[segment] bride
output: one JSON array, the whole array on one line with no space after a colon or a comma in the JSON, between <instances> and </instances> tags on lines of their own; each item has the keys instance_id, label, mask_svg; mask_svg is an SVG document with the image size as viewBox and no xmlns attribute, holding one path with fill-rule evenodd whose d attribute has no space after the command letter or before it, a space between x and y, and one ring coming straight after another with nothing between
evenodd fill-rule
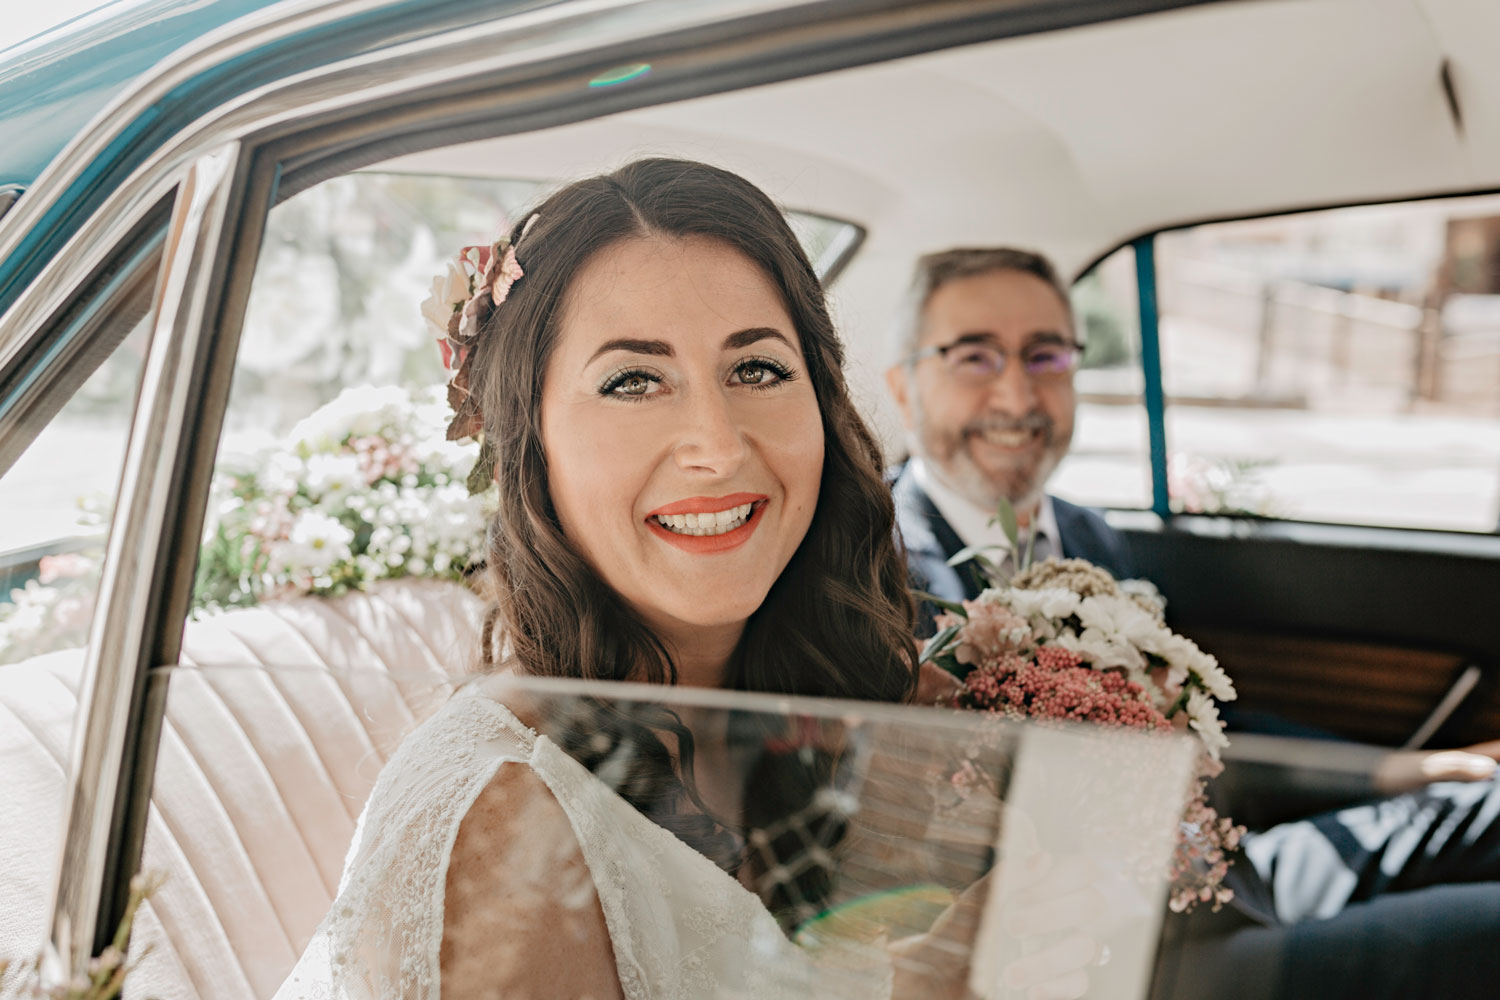
<instances>
[{"instance_id":1,"label":"bride","mask_svg":"<svg viewBox=\"0 0 1500 1000\"><path fill-rule=\"evenodd\" d=\"M967 893L928 935L895 943L864 971L821 963L789 941L756 892L742 845L702 776L710 763L706 746L694 780L692 732L681 722L636 728L626 774L607 785L582 764L600 733L538 735L535 709L496 690L497 674L642 682L899 702L915 696L913 612L876 444L850 400L842 373L843 358L817 277L782 214L762 192L736 175L698 163L653 158L568 186L546 200L490 252L477 290L449 324L456 434L483 431L480 474L498 480L500 501L486 543L493 603L485 622L480 674L407 739L382 772L360 819L336 901L277 998L598 997L963 996L979 901ZM1066 984L1082 962L1041 953L1015 963L1011 984Z\"/></svg>"}]
</instances>

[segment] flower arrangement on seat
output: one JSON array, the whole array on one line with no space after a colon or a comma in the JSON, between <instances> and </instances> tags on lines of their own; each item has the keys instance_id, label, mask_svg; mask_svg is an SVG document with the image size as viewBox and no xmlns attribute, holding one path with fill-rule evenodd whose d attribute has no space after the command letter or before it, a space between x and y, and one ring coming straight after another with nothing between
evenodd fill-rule
<instances>
[{"instance_id":1,"label":"flower arrangement on seat","mask_svg":"<svg viewBox=\"0 0 1500 1000\"><path fill-rule=\"evenodd\" d=\"M482 547L488 492L472 496L464 482L478 455L477 443L447 440L448 411L442 388L361 387L348 389L294 427L286 443L269 442L220 458L215 474L195 589L195 608L226 608L304 594L335 595L383 579L411 576L459 580Z\"/></svg>"},{"instance_id":2,"label":"flower arrangement on seat","mask_svg":"<svg viewBox=\"0 0 1500 1000\"><path fill-rule=\"evenodd\" d=\"M494 487L472 496L465 480L480 454L477 442L447 440L449 414L443 388L364 387L350 388L300 422L284 439L262 438L225 447L214 472L193 596L193 612L199 614L303 595L338 595L383 580L403 577L463 580L472 560L483 550L483 535ZM103 534L96 543L41 558L37 574L0 603L0 663L16 662L45 651L83 645L93 611L103 554ZM88 508L89 530L102 531L104 515Z\"/></svg>"}]
</instances>

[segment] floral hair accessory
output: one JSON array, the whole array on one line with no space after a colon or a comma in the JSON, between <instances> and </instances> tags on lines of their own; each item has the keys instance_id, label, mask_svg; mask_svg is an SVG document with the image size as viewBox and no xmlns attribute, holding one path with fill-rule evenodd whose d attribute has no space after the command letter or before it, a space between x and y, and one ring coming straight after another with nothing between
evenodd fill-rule
<instances>
[{"instance_id":1,"label":"floral hair accessory","mask_svg":"<svg viewBox=\"0 0 1500 1000\"><path fill-rule=\"evenodd\" d=\"M444 367L453 373L448 384L448 401L455 414L447 430L447 440L478 439L481 445L480 457L467 481L472 494L484 490L492 477L495 459L492 447L482 439L482 412L470 392L470 364L474 346L498 306L505 301L514 283L525 276L516 254L516 248L540 216L532 214L514 245L505 237L488 246L466 246L433 281L429 295L421 306L422 315L438 341Z\"/></svg>"}]
</instances>

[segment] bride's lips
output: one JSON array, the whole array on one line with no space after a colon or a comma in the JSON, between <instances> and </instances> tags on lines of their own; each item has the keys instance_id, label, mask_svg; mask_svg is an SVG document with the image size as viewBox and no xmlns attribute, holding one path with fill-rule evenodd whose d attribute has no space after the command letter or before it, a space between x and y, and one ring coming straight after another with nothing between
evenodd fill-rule
<instances>
[{"instance_id":1,"label":"bride's lips","mask_svg":"<svg viewBox=\"0 0 1500 1000\"><path fill-rule=\"evenodd\" d=\"M651 511L645 518L647 527L659 538L684 551L695 554L707 554L723 552L736 548L745 543L757 528L770 497L762 494L737 493L721 497L697 497L673 502ZM725 533L712 535L686 535L671 531L657 520L658 516L717 513L747 504L753 505L745 523Z\"/></svg>"}]
</instances>

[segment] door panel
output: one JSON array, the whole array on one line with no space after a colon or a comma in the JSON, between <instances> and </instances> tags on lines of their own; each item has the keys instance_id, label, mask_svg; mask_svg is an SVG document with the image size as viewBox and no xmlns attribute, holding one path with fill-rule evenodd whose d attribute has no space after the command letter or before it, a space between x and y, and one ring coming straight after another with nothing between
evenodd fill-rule
<instances>
[{"instance_id":1,"label":"door panel","mask_svg":"<svg viewBox=\"0 0 1500 1000\"><path fill-rule=\"evenodd\" d=\"M1468 664L1481 668L1480 682L1426 744L1451 747L1500 735L1500 707L1495 680L1500 659L1500 616L1494 609L1500 590L1500 538L1286 523L1261 523L1204 517L1179 517L1168 527L1129 526L1125 532L1141 575L1155 582L1167 598L1171 623L1220 658L1241 691L1238 710L1268 713L1348 739L1399 746L1419 728Z\"/></svg>"}]
</instances>

